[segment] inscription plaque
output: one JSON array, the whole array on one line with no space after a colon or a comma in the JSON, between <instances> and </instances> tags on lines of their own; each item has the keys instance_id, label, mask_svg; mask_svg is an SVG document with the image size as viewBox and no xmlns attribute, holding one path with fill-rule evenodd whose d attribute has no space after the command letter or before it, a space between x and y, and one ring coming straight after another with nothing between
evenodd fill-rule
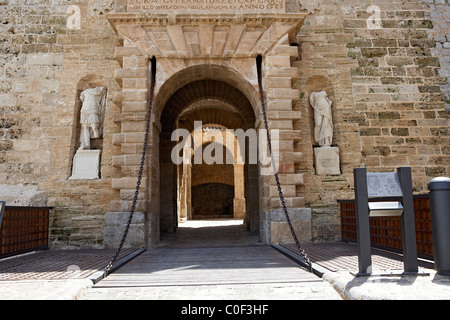
<instances>
[{"instance_id":1,"label":"inscription plaque","mask_svg":"<svg viewBox=\"0 0 450 320\"><path fill-rule=\"evenodd\" d=\"M73 161L73 166L72 175L69 179L99 179L100 161L101 150L78 150L75 155Z\"/></svg>"},{"instance_id":2,"label":"inscription plaque","mask_svg":"<svg viewBox=\"0 0 450 320\"><path fill-rule=\"evenodd\" d=\"M396 172L392 172L376 173L370 172L372 173L367 173L367 177L368 197L399 197L403 196L402 190L398 176Z\"/></svg>"},{"instance_id":3,"label":"inscription plaque","mask_svg":"<svg viewBox=\"0 0 450 320\"><path fill-rule=\"evenodd\" d=\"M127 5L127 12L133 12L170 13L286 13L285 0L128 0Z\"/></svg>"},{"instance_id":4,"label":"inscription plaque","mask_svg":"<svg viewBox=\"0 0 450 320\"><path fill-rule=\"evenodd\" d=\"M399 167L396 172L372 173L367 173L366 168L355 168L354 173L355 189L356 211L357 238L358 244L358 260L359 272L352 275L372 275L371 242L371 238L369 217L382 216L400 216L402 233L402 247L404 267L404 274L418 274L417 252L412 185L411 167ZM399 201L368 202L370 197L399 197Z\"/></svg>"}]
</instances>

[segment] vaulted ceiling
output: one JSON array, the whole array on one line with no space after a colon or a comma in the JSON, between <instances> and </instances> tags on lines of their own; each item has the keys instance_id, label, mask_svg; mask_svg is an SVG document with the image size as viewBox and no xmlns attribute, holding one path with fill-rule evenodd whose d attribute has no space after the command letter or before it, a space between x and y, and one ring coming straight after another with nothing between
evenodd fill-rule
<instances>
[{"instance_id":1,"label":"vaulted ceiling","mask_svg":"<svg viewBox=\"0 0 450 320\"><path fill-rule=\"evenodd\" d=\"M218 124L230 129L247 128L254 125L255 119L252 107L249 101L242 92L229 84L224 82L210 79L205 79L189 83L182 87L173 94L166 104L161 119L161 123L163 132L170 132L175 129L175 124L178 119L178 125L191 131L194 127L194 121L202 121L203 125L210 124Z\"/></svg>"}]
</instances>

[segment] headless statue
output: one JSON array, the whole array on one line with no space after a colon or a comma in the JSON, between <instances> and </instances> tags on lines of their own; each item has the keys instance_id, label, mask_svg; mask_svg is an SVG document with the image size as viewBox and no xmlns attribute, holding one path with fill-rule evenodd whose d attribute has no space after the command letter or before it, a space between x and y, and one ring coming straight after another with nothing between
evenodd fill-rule
<instances>
[{"instance_id":1,"label":"headless statue","mask_svg":"<svg viewBox=\"0 0 450 320\"><path fill-rule=\"evenodd\" d=\"M90 149L90 140L96 138L101 138L103 133L103 120L106 103L106 87L97 87L95 88L90 88L83 91L80 96L80 99L82 103L80 125L81 123L80 145L79 150L83 150Z\"/></svg>"},{"instance_id":2,"label":"headless statue","mask_svg":"<svg viewBox=\"0 0 450 320\"><path fill-rule=\"evenodd\" d=\"M314 138L315 140L321 147L326 146L331 146L332 142L333 132L333 125L332 121L331 108L332 102L328 99L327 94L324 90L320 92L312 92L310 95L310 103L314 110L314 121L315 119Z\"/></svg>"}]
</instances>

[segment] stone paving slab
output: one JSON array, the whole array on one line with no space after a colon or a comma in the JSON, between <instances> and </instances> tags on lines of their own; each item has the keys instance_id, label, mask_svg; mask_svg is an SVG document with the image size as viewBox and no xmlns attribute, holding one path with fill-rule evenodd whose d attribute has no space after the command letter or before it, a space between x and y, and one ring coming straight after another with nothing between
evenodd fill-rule
<instances>
[{"instance_id":1,"label":"stone paving slab","mask_svg":"<svg viewBox=\"0 0 450 320\"><path fill-rule=\"evenodd\" d=\"M347 271L331 272L325 272L321 278L331 284L340 295L346 300L450 300L450 277L438 275L434 270L419 268L419 272L426 272L430 275L400 275L380 276L376 275L367 277L355 277Z\"/></svg>"},{"instance_id":2,"label":"stone paving slab","mask_svg":"<svg viewBox=\"0 0 450 320\"><path fill-rule=\"evenodd\" d=\"M62 280L31 280L9 281L0 281L0 300L74 300L78 299L83 291L93 285L92 281L89 279L66 279Z\"/></svg>"}]
</instances>

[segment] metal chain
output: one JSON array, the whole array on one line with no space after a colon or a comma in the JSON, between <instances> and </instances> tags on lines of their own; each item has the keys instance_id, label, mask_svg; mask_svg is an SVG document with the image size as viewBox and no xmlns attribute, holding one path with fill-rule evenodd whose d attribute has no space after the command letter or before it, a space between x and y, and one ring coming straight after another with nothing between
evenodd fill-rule
<instances>
[{"instance_id":1,"label":"metal chain","mask_svg":"<svg viewBox=\"0 0 450 320\"><path fill-rule=\"evenodd\" d=\"M106 277L110 271L114 263L115 263L127 237L136 207L142 178L144 169L148 143L149 133L150 132L151 116L154 93L156 78L156 59L152 57L151 64L151 78L150 95L147 113L146 128L143 146L142 154L135 192L127 223L121 240L116 252L113 257L109 263L105 268L104 277Z\"/></svg>"},{"instance_id":2,"label":"metal chain","mask_svg":"<svg viewBox=\"0 0 450 320\"><path fill-rule=\"evenodd\" d=\"M299 241L291 222L285 202L285 201L274 159L274 156L272 150L271 138L270 134L269 129L266 111L264 95L262 83L262 74L261 70L262 58L260 55L257 59L257 68L259 89L262 109L265 127L267 135L267 139L268 147L272 163L272 166L278 190L280 201L287 221L292 235L298 250L308 266L309 271L312 272L312 264L306 252Z\"/></svg>"}]
</instances>

